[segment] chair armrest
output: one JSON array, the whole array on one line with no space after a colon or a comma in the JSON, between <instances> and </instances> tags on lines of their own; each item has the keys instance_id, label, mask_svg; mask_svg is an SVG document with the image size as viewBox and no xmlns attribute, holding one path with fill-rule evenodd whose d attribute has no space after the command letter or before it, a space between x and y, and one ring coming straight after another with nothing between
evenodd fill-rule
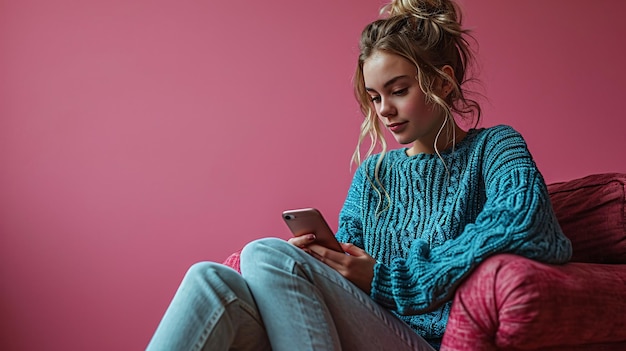
<instances>
[{"instance_id":1,"label":"chair armrest","mask_svg":"<svg viewBox=\"0 0 626 351\"><path fill-rule=\"evenodd\" d=\"M615 265L580 263L571 263L564 265L547 265L515 255L503 254L491 257L480 265L461 285L456 292L441 350L537 349L558 346L617 342L626 340L626 265Z\"/></svg>"}]
</instances>

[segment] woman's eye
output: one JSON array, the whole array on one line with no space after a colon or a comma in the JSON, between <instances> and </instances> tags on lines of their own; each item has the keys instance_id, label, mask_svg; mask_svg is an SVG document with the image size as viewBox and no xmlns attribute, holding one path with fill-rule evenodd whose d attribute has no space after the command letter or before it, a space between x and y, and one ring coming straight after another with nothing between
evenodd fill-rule
<instances>
[{"instance_id":1,"label":"woman's eye","mask_svg":"<svg viewBox=\"0 0 626 351\"><path fill-rule=\"evenodd\" d=\"M408 88L402 88L404 89L397 90L393 92L394 95L399 96L405 95L408 91Z\"/></svg>"},{"instance_id":2,"label":"woman's eye","mask_svg":"<svg viewBox=\"0 0 626 351\"><path fill-rule=\"evenodd\" d=\"M380 102L380 97L378 96L371 96L370 99L373 103L377 103Z\"/></svg>"}]
</instances>

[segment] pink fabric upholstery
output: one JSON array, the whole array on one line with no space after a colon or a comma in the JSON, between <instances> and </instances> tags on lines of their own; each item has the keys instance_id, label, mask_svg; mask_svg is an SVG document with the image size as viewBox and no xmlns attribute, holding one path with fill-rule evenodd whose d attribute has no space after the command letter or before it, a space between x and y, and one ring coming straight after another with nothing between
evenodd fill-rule
<instances>
[{"instance_id":1,"label":"pink fabric upholstery","mask_svg":"<svg viewBox=\"0 0 626 351\"><path fill-rule=\"evenodd\" d=\"M223 264L228 266L234 269L238 272L241 273L240 266L240 255L241 251L236 251L238 252L233 253L229 256L227 258L223 263Z\"/></svg>"},{"instance_id":2,"label":"pink fabric upholstery","mask_svg":"<svg viewBox=\"0 0 626 351\"><path fill-rule=\"evenodd\" d=\"M572 262L611 263L626 263L626 174L609 173L592 175L582 178L566 182L550 184L548 188L555 212L562 228L567 237L572 241L573 249Z\"/></svg>"},{"instance_id":3,"label":"pink fabric upholstery","mask_svg":"<svg viewBox=\"0 0 626 351\"><path fill-rule=\"evenodd\" d=\"M555 350L626 350L626 279L626 265L611 265L572 263L561 266L545 265L522 257L511 255L496 255L485 261L457 290L441 350L531 350L551 348ZM623 342L610 347L610 342Z\"/></svg>"}]
</instances>

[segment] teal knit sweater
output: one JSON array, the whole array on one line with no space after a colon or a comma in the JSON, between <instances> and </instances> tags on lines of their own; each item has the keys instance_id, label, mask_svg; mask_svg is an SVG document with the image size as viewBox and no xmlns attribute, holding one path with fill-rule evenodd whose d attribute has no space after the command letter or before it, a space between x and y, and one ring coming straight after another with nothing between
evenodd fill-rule
<instances>
[{"instance_id":1,"label":"teal knit sweater","mask_svg":"<svg viewBox=\"0 0 626 351\"><path fill-rule=\"evenodd\" d=\"M426 339L437 339L443 336L451 305L451 299L458 283L486 258L497 253L513 253L547 263L563 263L569 260L571 253L571 243L563 234L554 214L544 181L533 160L521 135L507 125L483 129L472 129L454 150L441 153L443 161L436 155L426 154L407 156L405 149L392 150L385 155L380 170L380 182L391 198L387 199L374 179L374 168L379 155L370 156L357 170L340 215L337 236L339 241L352 243L366 251L377 260L371 288L371 298L397 315ZM382 200L375 188L383 193Z\"/></svg>"}]
</instances>

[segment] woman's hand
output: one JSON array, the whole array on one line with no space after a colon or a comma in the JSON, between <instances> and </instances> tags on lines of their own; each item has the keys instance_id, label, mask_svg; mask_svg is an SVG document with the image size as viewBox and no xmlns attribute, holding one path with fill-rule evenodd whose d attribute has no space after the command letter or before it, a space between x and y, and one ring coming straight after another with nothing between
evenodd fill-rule
<instances>
[{"instance_id":1,"label":"woman's hand","mask_svg":"<svg viewBox=\"0 0 626 351\"><path fill-rule=\"evenodd\" d=\"M295 246L300 248L309 253L311 253L310 249L307 247L310 245L314 242L316 238L314 234L306 234L301 236L291 237L288 241L289 243Z\"/></svg>"},{"instance_id":2,"label":"woman's hand","mask_svg":"<svg viewBox=\"0 0 626 351\"><path fill-rule=\"evenodd\" d=\"M341 243L342 248L347 254L338 252L316 244L308 243L305 248L317 259L334 269L366 293L370 293L374 272L374 267L376 260L360 248L351 244Z\"/></svg>"}]
</instances>

